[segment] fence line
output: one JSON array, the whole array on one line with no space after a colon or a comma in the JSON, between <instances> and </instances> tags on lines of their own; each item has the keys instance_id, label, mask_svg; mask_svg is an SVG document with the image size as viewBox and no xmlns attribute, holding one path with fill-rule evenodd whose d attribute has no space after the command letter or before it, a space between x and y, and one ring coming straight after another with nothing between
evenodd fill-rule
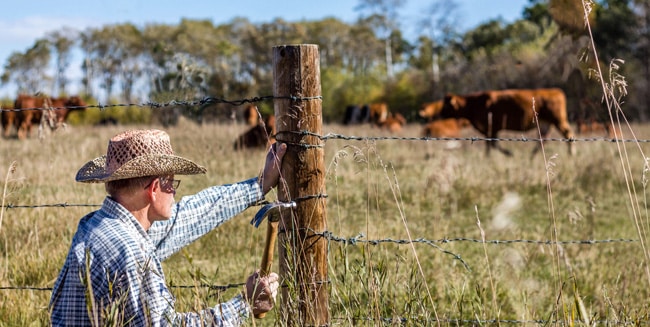
<instances>
[{"instance_id":1,"label":"fence line","mask_svg":"<svg viewBox=\"0 0 650 327\"><path fill-rule=\"evenodd\" d=\"M379 321L383 323L400 323L402 324L413 323L429 325L434 325L437 323L442 323L456 325L463 325L468 324L473 325L511 324L520 324L555 325L559 325L580 326L586 323L582 320L539 320L541 319L527 320L497 319L455 319L451 318L447 319L437 319L433 318L429 319L417 318L391 317L382 317L378 318L366 317L354 317L350 318L338 317L332 317L333 320L348 322L347 321L357 322L361 321L368 322L372 322ZM588 321L593 325L606 326L617 325L615 326L624 325L624 326L631 325L635 326L644 325L649 325L650 321L635 320L635 321L598 320L596 321Z\"/></svg>"},{"instance_id":2,"label":"fence line","mask_svg":"<svg viewBox=\"0 0 650 327\"><path fill-rule=\"evenodd\" d=\"M180 289L191 289L199 287L202 288L209 288L213 290L224 291L229 289L238 288L242 287L246 283L230 283L225 285L211 285L207 284L193 285L170 285L169 288ZM52 291L54 287L45 287L23 286L0 286L0 291L17 290L42 291Z\"/></svg>"},{"instance_id":3,"label":"fence line","mask_svg":"<svg viewBox=\"0 0 650 327\"><path fill-rule=\"evenodd\" d=\"M0 112L15 112L31 110L39 110L43 111L69 109L84 109L93 108L103 110L115 107L135 107L148 108L152 109L176 106L201 106L215 104L229 104L235 106L242 105L248 103L253 103L277 99L282 99L296 101L307 101L311 100L322 99L322 96L302 97L290 96L263 96L233 100L229 100L222 98L208 96L200 99L191 101L183 100L173 100L161 103L153 101L149 101L141 103L98 104L96 105L74 106L44 107L14 108L0 108Z\"/></svg>"},{"instance_id":4,"label":"fence line","mask_svg":"<svg viewBox=\"0 0 650 327\"><path fill-rule=\"evenodd\" d=\"M628 139L603 137L565 138L529 138L524 136L508 138L470 137L410 137L388 136L351 136L335 133L329 133L325 135L321 135L311 132L305 131L299 132L286 131L278 133L296 134L316 137L323 141L339 139L340 140L373 141L391 140L406 141L467 141L472 143L482 141L490 142L494 141L517 142L593 142L602 141L606 142L639 143L650 143L650 139ZM302 97L290 96L262 96L230 100L222 98L209 96L196 100L189 101L185 100L173 100L166 102L161 102L149 101L141 103L95 104L97 105L75 106L50 107L10 108L0 108L0 112L15 112L33 110L40 110L44 111L70 109L97 109L104 110L109 108L126 107L136 107L154 109L176 106L201 106L215 104L229 104L235 106L242 105L248 103L254 103L277 99L286 99L294 101L301 101L322 100L322 96ZM323 146L317 145L300 144L300 146L306 147Z\"/></svg>"},{"instance_id":5,"label":"fence line","mask_svg":"<svg viewBox=\"0 0 650 327\"><path fill-rule=\"evenodd\" d=\"M437 244L446 244L454 242L466 242L479 244L506 245L518 243L544 245L590 245L639 242L634 239L615 238L596 240L530 240L524 239L502 240L486 240L461 237L430 240L425 238L407 239L395 239L391 238L377 239L364 239L365 235L361 233L351 237L336 236L328 231L317 232L312 230L312 236L326 238L328 242L336 242L354 246L362 244L377 245L392 243L400 245L411 244L422 244L431 246L453 256L469 268L459 255L440 248ZM594 142L598 141L648 143L649 139L623 139L602 137L580 138L567 139L563 138L528 138L523 136L514 138L460 137L410 137L388 136L358 136L329 133L322 135L305 131L298 132L286 131L281 133L288 133L316 137L324 142L332 140L371 141L382 141L386 140L401 141L467 141L472 143L480 141L533 142L549 141L554 142ZM282 97L266 96L234 100L227 100L222 98L208 97L193 101L182 101L174 100L162 103L155 102L77 106L42 108L30 108L10 109L0 108L0 112L12 112L34 110L82 109L91 108L103 110L115 107L137 107L155 109L174 106L202 106L221 103L235 106L275 99L286 99L294 101L306 101L322 99L322 96L310 97L300 97L288 96ZM407 323L412 322L428 323L473 324L547 324L567 323L567 321L554 320L516 320L498 319L472 320L450 319L426 319L395 317L389 318L353 317L351 318L332 318L341 321L374 321ZM3 206L7 209L22 209L84 207L100 207L102 204L80 204L59 203L55 204L20 205L8 204ZM180 289L207 288L220 291L241 287L245 283L230 283L225 285L211 285L207 284L193 285L170 285L169 288ZM0 291L22 290L37 291L52 291L52 287L16 286L0 286ZM650 321L613 321L606 320L591 322L600 324L629 325L648 325ZM318 194L295 200L306 200L314 198L327 197L327 195ZM324 145L315 145L299 144L298 145L311 147ZM572 321L577 324L583 321Z\"/></svg>"},{"instance_id":6,"label":"fence line","mask_svg":"<svg viewBox=\"0 0 650 327\"><path fill-rule=\"evenodd\" d=\"M320 232L311 230L312 235L326 238L329 241L333 241L341 243L345 245L357 245L358 243L374 245L378 245L383 243L408 244L414 243L435 244L445 244L455 242L465 242L498 245L504 245L518 243L522 243L544 245L567 245L572 244L587 245L591 245L607 243L626 243L637 242L638 240L634 239L614 238L598 240L567 240L563 241L518 239L508 240L487 240L459 237L430 240L425 238L405 239L395 239L391 238L377 239L365 239L365 234L361 233L351 237L343 237L337 236L329 231L324 231ZM65 202L64 203L23 205L5 204L4 209L26 209L49 208L89 207L101 207L101 204L72 204ZM304 201L309 199L327 197L326 195L315 195L293 199L294 202ZM267 203L266 201L261 201L255 206L261 206ZM279 233L283 233L287 230L280 230Z\"/></svg>"},{"instance_id":7,"label":"fence line","mask_svg":"<svg viewBox=\"0 0 650 327\"><path fill-rule=\"evenodd\" d=\"M365 235L360 233L352 237L339 237L328 231L320 232L311 231L313 236L326 238L328 242L339 242L346 246L349 245L356 246L364 244L377 245L392 243L400 245L415 244L423 244L431 246L441 251L446 254L452 255L455 259L460 261L467 269L471 271L468 264L457 254L441 248L437 244L446 244L454 242L468 242L478 244L505 245L518 243L544 245L555 245L559 244L564 245L592 245L618 243L627 243L638 242L638 240L621 238L617 239L585 240L563 240L565 241L513 239L515 240L485 240L468 238L462 237L431 240L423 238L410 239L395 239L389 238L364 240ZM244 283L231 283L224 285L211 285L207 284L195 285L171 285L170 288L181 289L189 289L199 287L222 291L242 286ZM53 287L17 286L10 286L0 286L0 291L19 290L42 291L52 291ZM280 229L280 233L286 232Z\"/></svg>"}]
</instances>

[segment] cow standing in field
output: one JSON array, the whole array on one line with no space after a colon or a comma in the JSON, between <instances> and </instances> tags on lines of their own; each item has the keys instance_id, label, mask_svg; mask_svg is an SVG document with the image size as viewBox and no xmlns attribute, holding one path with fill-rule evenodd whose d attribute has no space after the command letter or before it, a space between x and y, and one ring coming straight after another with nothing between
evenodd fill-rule
<instances>
[{"instance_id":1,"label":"cow standing in field","mask_svg":"<svg viewBox=\"0 0 650 327\"><path fill-rule=\"evenodd\" d=\"M343 125L350 125L361 124L369 122L370 118L370 110L368 105L350 105L346 107L345 115L343 121Z\"/></svg>"},{"instance_id":2,"label":"cow standing in field","mask_svg":"<svg viewBox=\"0 0 650 327\"><path fill-rule=\"evenodd\" d=\"M435 117L439 114L442 109L443 104L443 100L437 100L437 101L425 103L422 106L421 110L418 111L418 115L422 118L429 122L433 121Z\"/></svg>"},{"instance_id":3,"label":"cow standing in field","mask_svg":"<svg viewBox=\"0 0 650 327\"><path fill-rule=\"evenodd\" d=\"M401 131L403 127L407 122L404 116L399 113L391 114L386 115L388 116L382 121L377 123L377 126L388 130L392 133L397 133Z\"/></svg>"},{"instance_id":4,"label":"cow standing in field","mask_svg":"<svg viewBox=\"0 0 650 327\"><path fill-rule=\"evenodd\" d=\"M440 119L434 120L430 122L425 125L422 131L422 136L427 137L431 137L438 138L447 137L452 138L460 136L460 132L463 128L468 127L470 123L465 119L448 118L444 119Z\"/></svg>"},{"instance_id":5,"label":"cow standing in field","mask_svg":"<svg viewBox=\"0 0 650 327\"><path fill-rule=\"evenodd\" d=\"M75 111L85 110L87 105L83 99L78 96L73 96L69 97L57 98L52 98L52 108L54 111L55 119L54 123L53 130L55 130L62 127L65 128L67 119L72 112Z\"/></svg>"},{"instance_id":6,"label":"cow standing in field","mask_svg":"<svg viewBox=\"0 0 650 327\"><path fill-rule=\"evenodd\" d=\"M590 135L599 134L604 136L608 138L621 138L622 134L620 128L616 127L609 122L600 122L593 119L587 121L583 120L579 120L576 122L577 130L577 134L582 135Z\"/></svg>"},{"instance_id":7,"label":"cow standing in field","mask_svg":"<svg viewBox=\"0 0 650 327\"><path fill-rule=\"evenodd\" d=\"M382 101L377 103L373 103L368 105L369 111L369 118L371 123L375 124L380 125L387 119L389 114L388 105Z\"/></svg>"},{"instance_id":8,"label":"cow standing in field","mask_svg":"<svg viewBox=\"0 0 650 327\"><path fill-rule=\"evenodd\" d=\"M5 105L0 108L4 109L2 110L0 119L3 131L3 137L8 138L11 134L12 129L15 125L15 111L11 111L14 109L14 105L12 104L10 105Z\"/></svg>"},{"instance_id":9,"label":"cow standing in field","mask_svg":"<svg viewBox=\"0 0 650 327\"><path fill-rule=\"evenodd\" d=\"M500 130L527 131L533 129L538 119L542 139L548 135L551 125L555 126L566 139L573 139L574 136L567 118L566 105L566 98L564 92L558 88L548 89L516 89L480 92L466 95L456 95L450 94L445 97L443 106L440 112L442 118L465 118L481 133L489 138L496 139ZM496 140L489 140L486 145L486 151L488 155L492 146L508 156L513 155L510 151L499 146ZM573 154L572 142L568 142L569 154ZM534 149L533 154L539 150L539 146Z\"/></svg>"},{"instance_id":10,"label":"cow standing in field","mask_svg":"<svg viewBox=\"0 0 650 327\"><path fill-rule=\"evenodd\" d=\"M236 139L233 145L234 150L241 150L251 148L269 148L267 147L275 142L275 134L276 130L275 123L275 115L270 115L264 119L264 121L250 128Z\"/></svg>"},{"instance_id":11,"label":"cow standing in field","mask_svg":"<svg viewBox=\"0 0 650 327\"><path fill-rule=\"evenodd\" d=\"M244 119L247 125L250 126L254 126L258 125L260 118L260 114L256 105L252 104L250 104L244 108Z\"/></svg>"},{"instance_id":12,"label":"cow standing in field","mask_svg":"<svg viewBox=\"0 0 650 327\"><path fill-rule=\"evenodd\" d=\"M30 136L33 124L40 124L43 117L43 111L51 109L51 98L42 95L36 96L21 94L16 99L14 105L15 109L17 109L15 117L15 122L17 130L18 139L25 139Z\"/></svg>"},{"instance_id":13,"label":"cow standing in field","mask_svg":"<svg viewBox=\"0 0 650 327\"><path fill-rule=\"evenodd\" d=\"M55 98L43 96L34 96L19 94L14 104L15 109L22 109L15 112L15 123L17 130L18 138L21 140L31 136L32 125L39 125L39 136L42 135L43 129L47 125L52 131L65 126L65 122L71 112L77 110L84 110L87 104L78 96Z\"/></svg>"}]
</instances>

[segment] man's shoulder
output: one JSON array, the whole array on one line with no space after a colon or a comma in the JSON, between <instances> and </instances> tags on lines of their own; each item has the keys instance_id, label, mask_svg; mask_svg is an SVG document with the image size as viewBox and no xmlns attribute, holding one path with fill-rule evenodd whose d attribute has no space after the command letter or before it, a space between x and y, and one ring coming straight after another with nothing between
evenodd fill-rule
<instances>
[{"instance_id":1,"label":"man's shoulder","mask_svg":"<svg viewBox=\"0 0 650 327\"><path fill-rule=\"evenodd\" d=\"M112 255L110 254L123 255L130 252L129 249L137 249L138 245L137 238L137 232L125 220L102 215L101 211L97 211L82 218L80 222L74 238L73 243L80 245L84 248L90 248L94 254Z\"/></svg>"},{"instance_id":2,"label":"man's shoulder","mask_svg":"<svg viewBox=\"0 0 650 327\"><path fill-rule=\"evenodd\" d=\"M78 233L82 233L88 237L107 238L113 239L116 238L127 237L129 233L127 224L124 223L124 219L120 219L119 217L112 217L108 216L100 210L91 213L82 218L79 222L78 229Z\"/></svg>"}]
</instances>

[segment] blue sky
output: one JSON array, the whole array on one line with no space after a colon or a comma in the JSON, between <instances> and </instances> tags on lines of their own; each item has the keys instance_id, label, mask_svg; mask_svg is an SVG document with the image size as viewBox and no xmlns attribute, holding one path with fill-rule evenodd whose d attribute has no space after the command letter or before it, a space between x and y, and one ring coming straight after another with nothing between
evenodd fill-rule
<instances>
[{"instance_id":1,"label":"blue sky","mask_svg":"<svg viewBox=\"0 0 650 327\"><path fill-rule=\"evenodd\" d=\"M177 23L183 18L210 19L216 24L226 23L235 17L247 17L252 23L267 22L279 17L288 21L311 20L332 16L347 22L354 22L359 14L355 9L358 4L357 0L327 0L323 1L291 0L276 1L270 0L230 0L226 1L212 0L160 0L154 1L146 0L21 0L4 2L0 14L0 64L3 68L9 55L15 51L23 52L32 45L37 38L44 37L46 33L67 26L78 30L110 24L128 22L141 26L147 23ZM458 11L461 22L460 29L467 29L487 20L500 17L509 22L521 17L522 10L530 0L455 0L460 6ZM422 19L421 13L434 1L420 0L406 0L406 5L400 12L401 21L414 23L403 27L406 34L414 27L416 22ZM0 87L0 97L9 95L13 92L8 86Z\"/></svg>"}]
</instances>

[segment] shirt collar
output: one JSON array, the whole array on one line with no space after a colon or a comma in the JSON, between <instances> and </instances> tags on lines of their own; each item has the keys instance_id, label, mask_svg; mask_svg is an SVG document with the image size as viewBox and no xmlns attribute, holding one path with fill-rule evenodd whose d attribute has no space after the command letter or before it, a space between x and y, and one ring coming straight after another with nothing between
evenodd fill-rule
<instances>
[{"instance_id":1,"label":"shirt collar","mask_svg":"<svg viewBox=\"0 0 650 327\"><path fill-rule=\"evenodd\" d=\"M135 228L137 231L148 243L153 245L147 233L137 219L125 208L118 202L109 196L108 195L105 199L101 209L100 210L104 216L114 219L118 219L127 224Z\"/></svg>"}]
</instances>

